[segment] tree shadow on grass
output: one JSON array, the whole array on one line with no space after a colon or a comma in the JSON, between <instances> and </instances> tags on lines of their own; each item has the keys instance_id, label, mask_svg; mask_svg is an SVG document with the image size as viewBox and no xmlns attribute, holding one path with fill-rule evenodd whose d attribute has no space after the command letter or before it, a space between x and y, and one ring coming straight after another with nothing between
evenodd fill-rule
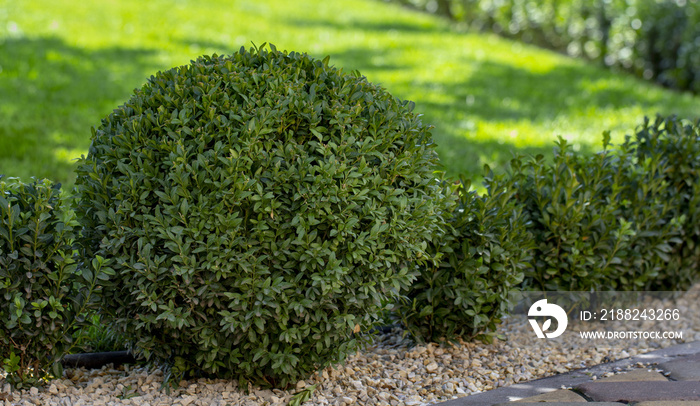
<instances>
[{"instance_id":1,"label":"tree shadow on grass","mask_svg":"<svg viewBox=\"0 0 700 406\"><path fill-rule=\"evenodd\" d=\"M484 165L488 165L490 169L497 174L508 172L510 161L515 157L520 156L526 159L540 155L545 156L550 162L554 154L556 137L552 137L551 143L546 146L535 146L519 147L510 142L474 140L461 137L442 136L438 134L435 138L437 145L436 150L444 166L440 169L445 171L451 179L469 179L477 189L481 188L484 174ZM598 150L588 145L582 145L578 151L585 154L591 154Z\"/></svg>"},{"instance_id":2,"label":"tree shadow on grass","mask_svg":"<svg viewBox=\"0 0 700 406\"><path fill-rule=\"evenodd\" d=\"M388 61L396 60L395 56L403 50L399 49L373 49L357 47L358 48L348 48L338 52L334 52L330 54L330 65L340 68L347 72L353 70L358 70L362 73L367 70L375 71L382 70L398 70L407 68L396 63L389 63ZM193 47L199 51L199 55L216 53L218 55L228 55L237 53L242 47L249 51L253 44L246 44L234 46L225 44L221 42L202 40L188 38L186 39L179 39L177 43L186 47ZM300 52L306 52L303 50L277 48L280 50L289 52L293 51ZM309 55L314 58L319 59L323 59L326 55ZM260 47L263 44L255 44ZM191 57L192 61L197 57Z\"/></svg>"},{"instance_id":3,"label":"tree shadow on grass","mask_svg":"<svg viewBox=\"0 0 700 406\"><path fill-rule=\"evenodd\" d=\"M224 42L214 41L207 39L199 38L186 37L174 39L171 41L189 49L193 52L189 59L191 61L196 60L199 56L216 54L219 55L230 55L238 52L242 47L248 50L253 46L253 43L237 43L233 42L226 44ZM263 44L256 43L257 47Z\"/></svg>"},{"instance_id":4,"label":"tree shadow on grass","mask_svg":"<svg viewBox=\"0 0 700 406\"><path fill-rule=\"evenodd\" d=\"M581 110L593 107L597 109L619 109L634 105L639 106L643 109L657 108L664 101L656 95L648 92L648 86L634 86L630 79L624 80L613 74L584 65L566 65L541 73L493 62L484 62L479 64L478 73L471 75L460 83L454 83L449 86L450 101L439 107L443 109L449 106L466 106L464 101L471 100L469 112L486 120L527 119L534 121L549 120L562 114L571 114ZM421 88L429 89L433 82L411 84Z\"/></svg>"},{"instance_id":5,"label":"tree shadow on grass","mask_svg":"<svg viewBox=\"0 0 700 406\"><path fill-rule=\"evenodd\" d=\"M113 109L127 100L134 88L141 86L157 66L154 61L155 50L115 48L88 50L68 45L62 39L51 37L34 38L7 38L0 45L0 60L2 64L2 73L0 77L0 174L29 181L29 177L46 178L71 185L74 179L72 159L88 149L91 135L91 127L99 125L101 119Z\"/></svg>"},{"instance_id":6,"label":"tree shadow on grass","mask_svg":"<svg viewBox=\"0 0 700 406\"><path fill-rule=\"evenodd\" d=\"M357 70L362 74L372 71L396 71L408 68L393 62L397 59L393 55L402 51L399 49L377 49L355 48L349 48L339 52L335 52L330 55L330 65L340 68L347 72L353 70Z\"/></svg>"},{"instance_id":7,"label":"tree shadow on grass","mask_svg":"<svg viewBox=\"0 0 700 406\"><path fill-rule=\"evenodd\" d=\"M297 19L287 19L287 23L292 26L303 28L321 28L341 31L354 30L373 33L393 31L405 34L431 34L446 33L454 31L448 25L438 23L416 24L415 20L407 21L396 20L392 21L378 21L351 19L341 22L337 21L321 20Z\"/></svg>"},{"instance_id":8,"label":"tree shadow on grass","mask_svg":"<svg viewBox=\"0 0 700 406\"><path fill-rule=\"evenodd\" d=\"M488 163L499 171L507 165L514 153L529 155L542 154L551 158L557 136L571 135L584 129L586 117L596 117L596 111L607 110L624 114L624 109L637 105L647 116L677 114L692 118L697 118L696 103L683 104L679 110L669 107L670 101L679 95L669 92L649 92L650 86L635 86L635 79L626 78L585 65L564 65L546 72L534 72L505 64L484 61L476 72L450 83L440 83L432 81L415 81L403 86L411 86L414 93L423 94L441 92L441 102L416 100L418 108L425 112L425 121L436 125L433 133L438 146L437 150L449 171L479 176L483 164ZM561 123L559 130L540 134L534 142L542 147L534 146L518 147L508 133L493 136L491 140L475 139L476 123L489 123L514 128L524 122L543 128L553 128L555 122ZM587 137L577 146L582 153L594 153L601 149L601 133L588 131ZM644 117L634 117L631 126L628 119L616 122L617 128L602 128L631 135ZM600 128L601 123L591 123L591 128ZM566 127L570 123L575 127L569 132Z\"/></svg>"}]
</instances>

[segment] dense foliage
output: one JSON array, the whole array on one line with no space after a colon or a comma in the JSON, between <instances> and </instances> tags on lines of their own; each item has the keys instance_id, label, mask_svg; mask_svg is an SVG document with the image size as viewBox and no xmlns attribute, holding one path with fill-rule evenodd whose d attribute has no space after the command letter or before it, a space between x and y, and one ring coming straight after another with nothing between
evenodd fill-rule
<instances>
[{"instance_id":1,"label":"dense foliage","mask_svg":"<svg viewBox=\"0 0 700 406\"><path fill-rule=\"evenodd\" d=\"M475 28L492 30L502 35L599 61L606 65L619 67L673 88L700 91L700 5L697 1L675 0L660 1L646 0L556 0L546 1L512 0L395 0L403 3L445 16L454 20L464 22Z\"/></svg>"},{"instance_id":2,"label":"dense foliage","mask_svg":"<svg viewBox=\"0 0 700 406\"><path fill-rule=\"evenodd\" d=\"M609 135L604 138L604 151L593 156L574 153L567 143L560 139L554 161L548 164L541 156L512 162L513 177L517 179L517 195L530 221L530 230L536 243L532 265L526 273L524 286L531 289L576 291L605 290L685 289L698 278L698 198L696 192L700 190L698 167L700 142L697 125L684 124L674 117L658 118L652 124L647 120L637 133L618 148L609 149Z\"/></svg>"},{"instance_id":3,"label":"dense foliage","mask_svg":"<svg viewBox=\"0 0 700 406\"><path fill-rule=\"evenodd\" d=\"M578 291L614 289L623 290L627 285L619 278L624 272L630 245L631 225L621 214L622 179L616 175L615 158L608 150L591 157L574 153L565 140L560 139L553 163L547 162L540 156L521 161L515 160L512 166L515 176L522 179L518 185L518 198L531 221L530 230L536 243L533 258L532 268L528 270L525 286L539 290L555 290Z\"/></svg>"},{"instance_id":4,"label":"dense foliage","mask_svg":"<svg viewBox=\"0 0 700 406\"><path fill-rule=\"evenodd\" d=\"M88 310L94 308L100 298L97 292L99 279L108 277L105 273L96 274L85 268L79 270L73 254L73 245L76 235L76 224L74 213L67 209L60 195L60 185L45 180L27 184L12 179L8 181L0 180L0 295L3 301L0 312L0 365L7 373L7 381L20 387L27 384L36 384L49 375L61 376L60 360L70 349L76 329L86 324L85 315Z\"/></svg>"},{"instance_id":5,"label":"dense foliage","mask_svg":"<svg viewBox=\"0 0 700 406\"><path fill-rule=\"evenodd\" d=\"M455 204L448 221L449 231L444 237L433 240L429 249L436 254L436 261L420 267L420 273L407 295L407 300L397 303L396 310L404 325L416 339L431 341L480 338L488 340L508 309L508 296L522 281L530 256L531 245L524 218L514 196L513 179L506 180L501 176L496 177L487 171L486 182L488 192L481 196L470 190L470 182L463 182L458 185L459 204Z\"/></svg>"},{"instance_id":6,"label":"dense foliage","mask_svg":"<svg viewBox=\"0 0 700 406\"><path fill-rule=\"evenodd\" d=\"M578 153L563 138L557 142L553 162L541 156L513 158L506 176L485 176L487 192L481 196L469 191L468 183L457 188L461 199L448 216L449 233L429 244L435 261L420 267L420 275L407 294L407 300L397 303L396 310L406 328L419 340L435 341L474 338L489 339L497 324L509 309L508 294L517 289L556 291L661 290L684 290L700 279L700 123L692 123L672 117L648 119L620 146L611 146L609 132L603 135L603 151L594 155Z\"/></svg>"},{"instance_id":7,"label":"dense foliage","mask_svg":"<svg viewBox=\"0 0 700 406\"><path fill-rule=\"evenodd\" d=\"M645 119L633 138L628 139L623 147L634 153L640 178L633 189L640 197L632 202L639 207L631 207L636 218L650 222L662 222L678 229L679 238L674 240L673 248L670 252L656 248L650 252L665 252L664 259L667 264L649 286L655 289L675 290L688 288L690 284L698 281L700 274L700 122L687 122L673 116L665 118L657 117L653 120ZM639 249L638 257L649 257L649 253ZM660 234L649 235L658 238ZM654 210L654 205L660 209Z\"/></svg>"},{"instance_id":8,"label":"dense foliage","mask_svg":"<svg viewBox=\"0 0 700 406\"><path fill-rule=\"evenodd\" d=\"M76 210L83 228L82 255L100 255L116 273L105 293L103 316L110 317L117 332L126 333L137 356L168 361L176 373L212 373L283 387L331 363L339 362L359 347L363 333L379 321L382 310L414 279L414 264L427 258L427 240L440 232L444 195L433 173L437 158L428 128L412 110L413 104L398 100L357 73L347 74L305 54L281 52L272 47L244 50L229 56L204 56L188 65L158 73L94 130L89 155L79 160Z\"/></svg>"}]
</instances>

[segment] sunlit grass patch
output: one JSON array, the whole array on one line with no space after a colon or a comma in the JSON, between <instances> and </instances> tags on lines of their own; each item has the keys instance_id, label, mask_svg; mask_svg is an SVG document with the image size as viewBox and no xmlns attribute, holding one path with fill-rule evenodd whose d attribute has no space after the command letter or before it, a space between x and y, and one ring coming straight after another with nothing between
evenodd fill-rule
<instances>
[{"instance_id":1,"label":"sunlit grass patch","mask_svg":"<svg viewBox=\"0 0 700 406\"><path fill-rule=\"evenodd\" d=\"M602 131L610 128L616 141L635 128L644 115L676 113L693 119L699 115L700 99L675 92L562 55L498 38L491 34L463 33L437 18L376 1L349 0L288 2L279 0L241 1L156 0L145 2L125 0L119 2L29 0L0 2L0 172L12 176L40 176L71 184L73 167L69 155L87 153L91 128L123 101L154 72L187 63L202 53L230 53L243 46L271 42L281 49L307 52L318 59L330 54L332 63L347 70L358 69L372 81L380 83L397 97L414 100L425 121L435 126L434 135L444 165L451 173L479 174L484 162L501 169L515 151L549 154L555 137L563 136L583 150L597 150Z\"/></svg>"}]
</instances>

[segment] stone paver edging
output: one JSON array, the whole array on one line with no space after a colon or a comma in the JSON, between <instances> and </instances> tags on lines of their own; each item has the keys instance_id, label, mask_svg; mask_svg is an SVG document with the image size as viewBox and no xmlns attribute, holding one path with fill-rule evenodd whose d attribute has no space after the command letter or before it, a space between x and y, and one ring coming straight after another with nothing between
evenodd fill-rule
<instances>
[{"instance_id":1,"label":"stone paver edging","mask_svg":"<svg viewBox=\"0 0 700 406\"><path fill-rule=\"evenodd\" d=\"M528 382L522 383L436 404L440 406L492 406L506 403L519 406L525 406L529 403L544 402L549 406L564 405L572 406L579 405L618 406L632 403L638 406L700 406L700 341L682 344L638 355L633 357ZM596 378L610 372L638 365L655 364L670 377L689 378L671 382L661 373L639 369L600 380ZM574 387L575 391L561 389ZM630 401L622 403L615 400Z\"/></svg>"}]
</instances>

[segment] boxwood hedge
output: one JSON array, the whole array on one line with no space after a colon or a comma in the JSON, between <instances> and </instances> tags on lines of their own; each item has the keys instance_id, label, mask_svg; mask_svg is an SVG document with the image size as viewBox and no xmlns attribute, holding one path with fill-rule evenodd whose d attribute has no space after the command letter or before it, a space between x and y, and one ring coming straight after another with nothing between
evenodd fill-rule
<instances>
[{"instance_id":1,"label":"boxwood hedge","mask_svg":"<svg viewBox=\"0 0 700 406\"><path fill-rule=\"evenodd\" d=\"M609 134L604 135L604 150L592 156L577 153L562 139L558 142L554 162L546 162L541 156L514 160L511 176L516 180L517 197L529 221L529 229L535 241L532 266L525 272L524 287L529 289L579 291L602 290L683 290L700 279L700 220L698 216L700 184L700 125L671 116L645 120L633 136L628 136L623 144L617 147L609 146Z\"/></svg>"},{"instance_id":2,"label":"boxwood hedge","mask_svg":"<svg viewBox=\"0 0 700 406\"><path fill-rule=\"evenodd\" d=\"M91 309L95 309L100 300L100 281L108 277L109 270L103 269L98 274L81 265L75 260L73 244L77 235L75 216L65 203L60 194L60 184L54 184L47 180L36 181L29 184L11 178L7 181L0 180L0 293L3 303L0 307L0 367L7 373L6 380L18 387L40 383L48 376L61 377L60 359L71 350L74 336L79 336L79 329L90 324L85 318Z\"/></svg>"},{"instance_id":3,"label":"boxwood hedge","mask_svg":"<svg viewBox=\"0 0 700 406\"><path fill-rule=\"evenodd\" d=\"M656 278L647 286L651 289L672 290L687 289L691 284L700 280L700 121L693 122L674 116L664 117L658 116L654 119L645 119L633 137L629 137L623 146L634 158L642 177L634 189L640 198L629 197L635 210L641 213L633 217L650 222L662 223L675 227L677 234L669 251L663 250L665 265ZM660 209L649 213L655 203ZM647 255L651 253L641 250L637 255ZM650 252L659 254L662 250L656 249ZM654 199L646 198L653 192Z\"/></svg>"}]
</instances>

